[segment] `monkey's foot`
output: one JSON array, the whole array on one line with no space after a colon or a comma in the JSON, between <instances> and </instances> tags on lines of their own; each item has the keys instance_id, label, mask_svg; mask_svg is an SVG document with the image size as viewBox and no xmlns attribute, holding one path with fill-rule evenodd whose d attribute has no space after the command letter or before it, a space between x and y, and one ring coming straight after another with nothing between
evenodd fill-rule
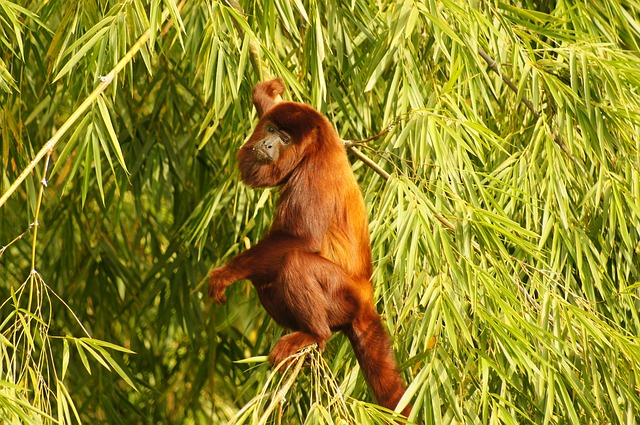
<instances>
[{"instance_id":1,"label":"monkey's foot","mask_svg":"<svg viewBox=\"0 0 640 425\"><path fill-rule=\"evenodd\" d=\"M291 364L294 359L293 355L301 349L314 344L318 344L318 348L322 351L325 345L325 341L318 341L313 335L302 332L294 332L280 338L272 350L269 356L269 361L273 367L279 368L281 370L286 370Z\"/></svg>"}]
</instances>

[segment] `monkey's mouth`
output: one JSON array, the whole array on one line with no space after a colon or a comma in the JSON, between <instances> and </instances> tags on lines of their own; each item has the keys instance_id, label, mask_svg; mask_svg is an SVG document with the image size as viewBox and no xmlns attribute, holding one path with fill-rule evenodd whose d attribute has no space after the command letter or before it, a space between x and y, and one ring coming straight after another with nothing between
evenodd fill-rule
<instances>
[{"instance_id":1,"label":"monkey's mouth","mask_svg":"<svg viewBox=\"0 0 640 425\"><path fill-rule=\"evenodd\" d=\"M266 153L259 151L255 150L254 153L256 161L260 163L265 164L273 162L272 160Z\"/></svg>"},{"instance_id":2,"label":"monkey's mouth","mask_svg":"<svg viewBox=\"0 0 640 425\"><path fill-rule=\"evenodd\" d=\"M261 163L265 164L274 162L277 158L273 157L272 153L267 150L257 146L252 147L252 151L254 154L256 160Z\"/></svg>"}]
</instances>

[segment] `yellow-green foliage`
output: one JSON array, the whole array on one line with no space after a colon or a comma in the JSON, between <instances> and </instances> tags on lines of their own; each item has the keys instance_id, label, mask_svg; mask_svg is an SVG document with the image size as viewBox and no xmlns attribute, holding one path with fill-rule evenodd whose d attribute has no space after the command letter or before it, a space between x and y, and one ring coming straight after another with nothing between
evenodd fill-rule
<instances>
[{"instance_id":1,"label":"yellow-green foliage","mask_svg":"<svg viewBox=\"0 0 640 425\"><path fill-rule=\"evenodd\" d=\"M415 405L411 419L420 423L543 424L634 423L640 415L640 91L640 4L634 1L344 1L84 0L0 2L0 423L298 423L317 424L384 423L389 414L375 407L344 336L333 337L322 356L312 350L302 354L295 370L273 376L263 357L283 331L267 317L248 283L232 286L226 307L211 306L197 286L210 268L257 241L268 227L275 200L274 191L251 191L240 185L234 155L256 121L249 94L260 77L281 76L289 88L285 98L310 103L329 116L344 139L359 140L385 133L358 148L391 175L385 179L351 155L370 212L376 295L409 388L406 401Z\"/></svg>"}]
</instances>

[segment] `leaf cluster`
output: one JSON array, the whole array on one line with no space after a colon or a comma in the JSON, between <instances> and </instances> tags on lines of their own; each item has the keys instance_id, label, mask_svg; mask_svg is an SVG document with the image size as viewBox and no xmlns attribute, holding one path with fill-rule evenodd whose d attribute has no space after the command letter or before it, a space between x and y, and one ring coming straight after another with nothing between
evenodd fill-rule
<instances>
[{"instance_id":1,"label":"leaf cluster","mask_svg":"<svg viewBox=\"0 0 640 425\"><path fill-rule=\"evenodd\" d=\"M281 76L289 89L286 98L312 104L328 116L345 140L364 140L382 132L383 136L358 147L391 176L387 180L352 157L370 213L377 299L409 386L406 400L415 406L410 420L421 423L634 423L639 415L640 311L640 5L630 0L575 3L559 1L380 1L320 2L315 0L227 1L132 0L19 2L0 1L0 194L6 194L35 156L67 123L72 125L0 208L0 420L9 423L385 423L391 416L374 407L346 338L335 335L323 355L304 353L310 366L278 379L266 365L237 362L265 355L282 332L263 311L248 282L233 286L226 307L212 307L196 287L209 270L259 240L268 227L275 200L275 191L251 191L239 184L234 154L251 130L255 117L250 104L251 88L261 78ZM87 98L92 100L85 113L73 115Z\"/></svg>"}]
</instances>

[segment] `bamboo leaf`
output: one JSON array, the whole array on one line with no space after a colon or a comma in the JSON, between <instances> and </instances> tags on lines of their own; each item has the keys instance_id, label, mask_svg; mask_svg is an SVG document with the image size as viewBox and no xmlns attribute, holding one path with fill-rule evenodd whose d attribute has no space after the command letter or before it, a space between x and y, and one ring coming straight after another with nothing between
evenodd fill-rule
<instances>
[{"instance_id":1,"label":"bamboo leaf","mask_svg":"<svg viewBox=\"0 0 640 425\"><path fill-rule=\"evenodd\" d=\"M127 169L122 151L120 147L116 133L113 127L107 106L102 97L98 97L96 100L103 122L108 132L111 143L114 150L119 163L125 171L125 172L130 173Z\"/></svg>"},{"instance_id":2,"label":"bamboo leaf","mask_svg":"<svg viewBox=\"0 0 640 425\"><path fill-rule=\"evenodd\" d=\"M106 25L110 24L113 18L107 17L98 24L82 38L81 38L75 43L67 49L67 52L71 52L77 44L80 47L69 59L62 67L56 76L54 77L53 82L55 82L69 73L74 66L85 56L88 51L94 47L97 43L101 41L110 28ZM90 34L91 38L87 38Z\"/></svg>"}]
</instances>

